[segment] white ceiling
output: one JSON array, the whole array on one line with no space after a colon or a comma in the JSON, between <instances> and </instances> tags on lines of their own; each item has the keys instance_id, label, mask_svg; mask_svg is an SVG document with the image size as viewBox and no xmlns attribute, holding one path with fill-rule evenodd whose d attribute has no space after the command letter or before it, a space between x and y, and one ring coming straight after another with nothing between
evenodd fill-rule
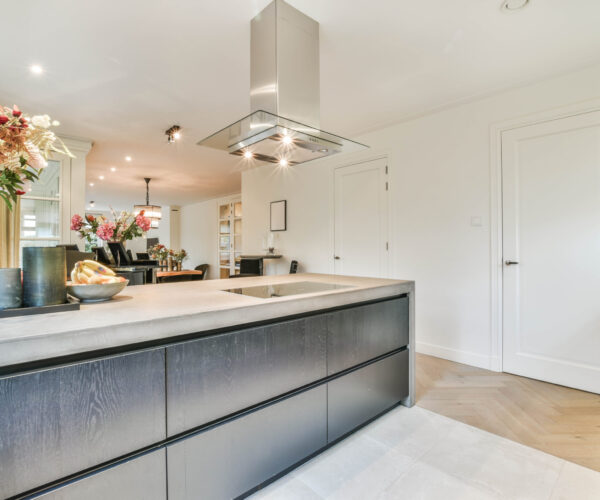
<instances>
[{"instance_id":1,"label":"white ceiling","mask_svg":"<svg viewBox=\"0 0 600 500\"><path fill-rule=\"evenodd\" d=\"M105 0L101 2L54 0L50 2L4 2L2 9L4 49L0 53L0 104L17 104L31 114L46 113L61 121L60 133L94 140L94 146L88 157L88 181L96 184L86 195L100 208L110 204L120 208L145 200L144 176L152 177L151 202L163 204L184 204L240 191L241 161L225 153L195 146L198 140L249 113L249 22L270 0ZM500 11L501 0L288 0L293 5L321 23L321 128L352 139L361 133L448 104L586 66L600 61L600 1L532 0L524 10L508 14ZM167 145L164 130L176 123L182 126L184 139L176 145ZM35 62L45 67L45 74L35 77L27 69ZM127 154L134 158L129 164L123 160Z\"/></svg>"}]
</instances>

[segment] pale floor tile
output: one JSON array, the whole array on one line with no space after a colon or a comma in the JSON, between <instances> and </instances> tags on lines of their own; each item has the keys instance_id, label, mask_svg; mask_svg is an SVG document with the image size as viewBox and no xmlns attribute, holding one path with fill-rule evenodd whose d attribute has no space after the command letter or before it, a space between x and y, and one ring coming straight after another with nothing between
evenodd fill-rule
<instances>
[{"instance_id":1,"label":"pale floor tile","mask_svg":"<svg viewBox=\"0 0 600 500\"><path fill-rule=\"evenodd\" d=\"M413 499L434 500L489 500L538 500L581 500L600 500L600 472L592 471L506 439L417 407L409 408L399 407L251 497L252 500L371 500Z\"/></svg>"},{"instance_id":2,"label":"pale floor tile","mask_svg":"<svg viewBox=\"0 0 600 500\"><path fill-rule=\"evenodd\" d=\"M387 446L371 438L365 433L361 432L349 437L320 456L305 464L296 471L296 477L302 481L324 498L339 499L361 498L378 488L382 490L413 463L414 459L409 457L396 454Z\"/></svg>"},{"instance_id":3,"label":"pale floor tile","mask_svg":"<svg viewBox=\"0 0 600 500\"><path fill-rule=\"evenodd\" d=\"M551 500L596 500L600 499L600 473L596 471L586 468L570 462L565 463L552 493Z\"/></svg>"},{"instance_id":4,"label":"pale floor tile","mask_svg":"<svg viewBox=\"0 0 600 500\"><path fill-rule=\"evenodd\" d=\"M250 497L253 500L277 500L281 499L290 500L320 500L323 498L312 490L305 484L295 477L292 472L266 487Z\"/></svg>"},{"instance_id":5,"label":"pale floor tile","mask_svg":"<svg viewBox=\"0 0 600 500\"><path fill-rule=\"evenodd\" d=\"M375 500L501 500L498 496L482 487L465 481L450 474L446 473L419 461L382 493L376 496L363 497L363 499L371 498Z\"/></svg>"},{"instance_id":6,"label":"pale floor tile","mask_svg":"<svg viewBox=\"0 0 600 500\"><path fill-rule=\"evenodd\" d=\"M364 431L368 436L394 449L399 453L415 458L419 458L446 437L453 432L458 423L455 421L417 407L411 408L400 407L388 413L369 425Z\"/></svg>"},{"instance_id":7,"label":"pale floor tile","mask_svg":"<svg viewBox=\"0 0 600 500\"><path fill-rule=\"evenodd\" d=\"M440 442L421 458L421 461L439 470L458 477L471 484L480 486L496 493L502 498L515 499L548 500L564 462L563 460L467 425L460 425L445 439Z\"/></svg>"}]
</instances>

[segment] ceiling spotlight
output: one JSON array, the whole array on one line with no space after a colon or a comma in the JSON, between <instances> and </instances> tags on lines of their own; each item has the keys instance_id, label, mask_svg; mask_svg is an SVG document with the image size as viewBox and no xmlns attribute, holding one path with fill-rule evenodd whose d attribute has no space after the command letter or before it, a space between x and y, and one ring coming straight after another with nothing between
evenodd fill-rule
<instances>
[{"instance_id":1,"label":"ceiling spotlight","mask_svg":"<svg viewBox=\"0 0 600 500\"><path fill-rule=\"evenodd\" d=\"M165 135L167 135L168 141L168 143L173 143L181 138L181 132L180 134L181 127L178 125L174 125L165 131Z\"/></svg>"},{"instance_id":2,"label":"ceiling spotlight","mask_svg":"<svg viewBox=\"0 0 600 500\"><path fill-rule=\"evenodd\" d=\"M117 170L116 167L112 167L110 168L111 172L115 172Z\"/></svg>"},{"instance_id":3,"label":"ceiling spotlight","mask_svg":"<svg viewBox=\"0 0 600 500\"><path fill-rule=\"evenodd\" d=\"M44 71L42 67L42 66L35 64L33 65L31 65L30 68L31 73L32 73L36 75L41 75Z\"/></svg>"},{"instance_id":4,"label":"ceiling spotlight","mask_svg":"<svg viewBox=\"0 0 600 500\"><path fill-rule=\"evenodd\" d=\"M89 184L90 187L93 187L94 185L93 181L92 183L91 181Z\"/></svg>"},{"instance_id":5,"label":"ceiling spotlight","mask_svg":"<svg viewBox=\"0 0 600 500\"><path fill-rule=\"evenodd\" d=\"M293 141L291 137L287 135L286 135L282 138L282 142L287 145L290 145Z\"/></svg>"},{"instance_id":6,"label":"ceiling spotlight","mask_svg":"<svg viewBox=\"0 0 600 500\"><path fill-rule=\"evenodd\" d=\"M279 165L283 167L289 166L288 165L288 160L284 158L281 158L279 161Z\"/></svg>"},{"instance_id":7,"label":"ceiling spotlight","mask_svg":"<svg viewBox=\"0 0 600 500\"><path fill-rule=\"evenodd\" d=\"M248 151L245 151L243 156L247 159L251 159L253 157L253 153L251 151L247 150Z\"/></svg>"},{"instance_id":8,"label":"ceiling spotlight","mask_svg":"<svg viewBox=\"0 0 600 500\"><path fill-rule=\"evenodd\" d=\"M501 5L501 10L507 12L515 11L521 9L526 6L529 2L529 0L504 0Z\"/></svg>"},{"instance_id":9,"label":"ceiling spotlight","mask_svg":"<svg viewBox=\"0 0 600 500\"><path fill-rule=\"evenodd\" d=\"M104 175L100 175L99 178L100 180L104 180Z\"/></svg>"},{"instance_id":10,"label":"ceiling spotlight","mask_svg":"<svg viewBox=\"0 0 600 500\"><path fill-rule=\"evenodd\" d=\"M132 157L130 156L126 156L125 159L125 161L130 162L132 161Z\"/></svg>"}]
</instances>

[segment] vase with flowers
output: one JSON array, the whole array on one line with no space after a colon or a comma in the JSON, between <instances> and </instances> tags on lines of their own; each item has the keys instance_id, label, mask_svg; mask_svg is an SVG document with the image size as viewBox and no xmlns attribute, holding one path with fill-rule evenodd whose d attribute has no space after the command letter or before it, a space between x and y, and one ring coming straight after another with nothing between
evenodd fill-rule
<instances>
[{"instance_id":1,"label":"vase with flowers","mask_svg":"<svg viewBox=\"0 0 600 500\"><path fill-rule=\"evenodd\" d=\"M60 125L58 121L52 121L48 115L37 115L30 118L15 105L12 109L0 105L0 201L7 209L1 216L6 219L6 226L10 228L9 219L18 220L19 214L11 212L19 198L28 191L28 186L39 178L40 173L53 153L57 153L72 157L73 156L64 144L49 128ZM0 268L0 309L21 307L23 300L23 288L21 268ZM60 253L60 249L39 248L27 248L27 253L34 258L35 254ZM16 265L15 260L3 245L0 249L0 254L8 253L8 258L2 260L4 265ZM24 268L25 288L30 288L28 277L35 274ZM19 238L18 231L7 234L6 242ZM46 282L43 284L46 290L51 283Z\"/></svg>"},{"instance_id":2,"label":"vase with flowers","mask_svg":"<svg viewBox=\"0 0 600 500\"><path fill-rule=\"evenodd\" d=\"M42 169L47 165L47 161L53 152L73 157L67 147L49 128L60 125L58 121L52 121L48 115L37 115L30 118L15 105L12 109L0 105L0 196L10 211L18 197L25 194L27 189L27 184L37 180Z\"/></svg>"},{"instance_id":3,"label":"vase with flowers","mask_svg":"<svg viewBox=\"0 0 600 500\"><path fill-rule=\"evenodd\" d=\"M185 249L181 249L180 251L176 252L175 253L174 257L176 264L176 269L177 271L181 271L183 266L183 262L188 258L188 255Z\"/></svg>"},{"instance_id":4,"label":"vase with flowers","mask_svg":"<svg viewBox=\"0 0 600 500\"><path fill-rule=\"evenodd\" d=\"M161 244L156 244L148 249L149 256L153 259L158 260L160 267L166 267L166 262L168 255L169 250L165 245Z\"/></svg>"},{"instance_id":5,"label":"vase with flowers","mask_svg":"<svg viewBox=\"0 0 600 500\"><path fill-rule=\"evenodd\" d=\"M144 210L137 215L124 211L118 213L111 209L112 216L112 220L104 216L93 217L90 213L84 217L77 214L73 215L71 222L71 230L78 232L81 238L86 239L89 243L93 243L93 236L107 242L123 243L145 235L150 229L151 225L151 221L144 216ZM120 254L117 252L117 260L120 260ZM116 262L117 266L120 266L120 262Z\"/></svg>"}]
</instances>

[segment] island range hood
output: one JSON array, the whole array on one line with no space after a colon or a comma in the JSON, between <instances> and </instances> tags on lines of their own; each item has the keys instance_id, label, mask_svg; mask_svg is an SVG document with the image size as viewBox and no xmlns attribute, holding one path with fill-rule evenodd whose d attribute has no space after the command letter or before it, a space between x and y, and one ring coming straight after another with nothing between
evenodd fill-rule
<instances>
[{"instance_id":1,"label":"island range hood","mask_svg":"<svg viewBox=\"0 0 600 500\"><path fill-rule=\"evenodd\" d=\"M250 92L251 114L200 141L198 145L224 150L231 154L240 156L256 165L267 163L277 163L283 166L299 164L338 153L356 151L366 148L366 146L330 133L320 130L319 24L282 0L275 0L251 21L251 87Z\"/></svg>"}]
</instances>

